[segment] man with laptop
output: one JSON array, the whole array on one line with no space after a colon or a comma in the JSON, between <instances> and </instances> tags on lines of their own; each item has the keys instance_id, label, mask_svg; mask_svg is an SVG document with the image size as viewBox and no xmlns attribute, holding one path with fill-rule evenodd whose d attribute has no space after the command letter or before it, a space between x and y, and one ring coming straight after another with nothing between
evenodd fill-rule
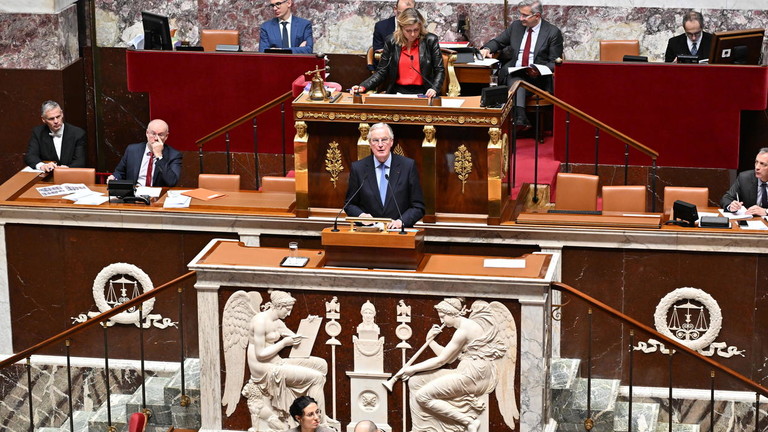
<instances>
[{"instance_id":1,"label":"man with laptop","mask_svg":"<svg viewBox=\"0 0 768 432\"><path fill-rule=\"evenodd\" d=\"M697 63L704 59L708 59L711 45L712 34L703 31L704 21L701 12L689 11L683 16L682 25L685 33L669 39L665 55L665 62L680 62L679 56L684 56L689 57L694 56Z\"/></svg>"},{"instance_id":2,"label":"man with laptop","mask_svg":"<svg viewBox=\"0 0 768 432\"><path fill-rule=\"evenodd\" d=\"M264 52L268 49L275 49L289 50L294 54L309 54L313 52L313 43L312 25L309 20L303 19L292 15L291 10L292 4L292 0L269 0L265 6L273 11L275 18L263 23L260 31L259 52Z\"/></svg>"}]
</instances>

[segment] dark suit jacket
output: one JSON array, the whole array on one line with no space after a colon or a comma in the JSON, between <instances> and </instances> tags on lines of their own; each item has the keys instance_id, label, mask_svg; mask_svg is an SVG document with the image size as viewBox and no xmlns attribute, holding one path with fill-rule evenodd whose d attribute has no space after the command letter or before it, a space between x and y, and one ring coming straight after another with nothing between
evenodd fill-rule
<instances>
[{"instance_id":1,"label":"dark suit jacket","mask_svg":"<svg viewBox=\"0 0 768 432\"><path fill-rule=\"evenodd\" d=\"M392 17L379 21L375 24L374 29L372 46L374 51L383 49L385 43L387 39L394 31L396 26L395 23L395 18L393 15Z\"/></svg>"},{"instance_id":2,"label":"dark suit jacket","mask_svg":"<svg viewBox=\"0 0 768 432\"><path fill-rule=\"evenodd\" d=\"M445 71L438 37L430 32L419 43L419 62L421 74L432 83L424 82L425 91L431 87L440 95L442 91L442 87L445 76ZM383 52L376 71L360 85L367 90L376 88L386 80L388 82L386 93L393 93L399 71L398 66L402 47L395 43L394 38L390 35L385 42Z\"/></svg>"},{"instance_id":3,"label":"dark suit jacket","mask_svg":"<svg viewBox=\"0 0 768 432\"><path fill-rule=\"evenodd\" d=\"M515 66L518 57L521 53L520 48L525 33L527 29L519 20L515 20L503 33L485 44L483 48L488 48L491 53L499 52L499 60L502 65L499 74L499 82L504 83L508 74L508 68ZM563 57L563 37L559 28L542 19L540 30L535 47L533 47L534 57L534 63L544 65L554 71L556 59Z\"/></svg>"},{"instance_id":4,"label":"dark suit jacket","mask_svg":"<svg viewBox=\"0 0 768 432\"><path fill-rule=\"evenodd\" d=\"M687 42L687 37L684 33L669 39L665 55L665 62L672 62L680 55L691 55ZM705 32L704 31L700 40L697 51L697 56L699 60L705 59L709 59L712 34Z\"/></svg>"},{"instance_id":5,"label":"dark suit jacket","mask_svg":"<svg viewBox=\"0 0 768 432\"><path fill-rule=\"evenodd\" d=\"M720 205L725 210L731 202L737 199L742 202L745 207L748 208L757 204L757 195L758 181L754 170L747 170L738 174L736 181L732 184L730 188L723 196L720 201Z\"/></svg>"},{"instance_id":6,"label":"dark suit jacket","mask_svg":"<svg viewBox=\"0 0 768 432\"><path fill-rule=\"evenodd\" d=\"M87 151L86 147L87 145L86 134L84 130L65 122L62 139L61 154L60 159L56 152L49 128L44 124L35 127L29 140L27 152L24 159L26 164L32 168L42 161L54 161L59 165L63 165L74 168L81 168L86 166Z\"/></svg>"},{"instance_id":7,"label":"dark suit jacket","mask_svg":"<svg viewBox=\"0 0 768 432\"><path fill-rule=\"evenodd\" d=\"M349 201L345 209L346 213L351 216L358 216L362 213L368 213L375 217L385 217L393 219L401 219L404 226L411 227L424 216L425 210L422 191L417 170L413 160L393 153L390 171L390 181L384 207L382 207L373 158L372 155L352 163L347 194L345 201ZM402 212L402 219L398 212L397 205ZM349 200L358 189L360 189L351 201Z\"/></svg>"},{"instance_id":8,"label":"dark suit jacket","mask_svg":"<svg viewBox=\"0 0 768 432\"><path fill-rule=\"evenodd\" d=\"M165 144L163 150L163 159L154 162L154 172L152 178L152 186L157 187L175 187L180 177L182 162L182 153ZM128 146L121 160L112 175L118 180L132 180L135 182L139 176L139 170L141 166L142 158L147 151L147 143L140 143L132 144Z\"/></svg>"},{"instance_id":9,"label":"dark suit jacket","mask_svg":"<svg viewBox=\"0 0 768 432\"><path fill-rule=\"evenodd\" d=\"M291 49L294 54L308 54L313 52L313 42L312 24L309 20L303 19L292 15L290 33ZM268 48L282 48L282 27L276 17L263 23L260 32L259 51L263 52ZM301 47L299 45L306 41L307 46Z\"/></svg>"}]
</instances>

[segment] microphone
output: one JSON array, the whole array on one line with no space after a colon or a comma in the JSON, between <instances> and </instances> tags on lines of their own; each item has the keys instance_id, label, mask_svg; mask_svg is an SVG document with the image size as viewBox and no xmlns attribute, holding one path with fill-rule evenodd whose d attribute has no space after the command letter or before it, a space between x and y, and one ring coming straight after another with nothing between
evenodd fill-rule
<instances>
[{"instance_id":1,"label":"microphone","mask_svg":"<svg viewBox=\"0 0 768 432\"><path fill-rule=\"evenodd\" d=\"M407 234L405 230L403 218L402 213L399 207L399 205L393 191L392 190L391 186L390 177L389 175L385 173L385 177L387 181L388 187L388 192L392 192L392 197L399 215L399 219L401 220L401 231L397 234Z\"/></svg>"},{"instance_id":2,"label":"microphone","mask_svg":"<svg viewBox=\"0 0 768 432\"><path fill-rule=\"evenodd\" d=\"M355 196L359 193L368 177L368 173L366 173L360 185L350 197L344 204L342 208L337 215L334 221L334 226L331 232L340 232L337 225L338 219L347 206Z\"/></svg>"},{"instance_id":3,"label":"microphone","mask_svg":"<svg viewBox=\"0 0 768 432\"><path fill-rule=\"evenodd\" d=\"M413 65L414 57L412 54L407 54L411 61L411 64L409 65L411 69L419 74L425 82L431 86L431 88L435 88L436 87L432 81L427 78L426 77L421 71L416 69Z\"/></svg>"}]
</instances>

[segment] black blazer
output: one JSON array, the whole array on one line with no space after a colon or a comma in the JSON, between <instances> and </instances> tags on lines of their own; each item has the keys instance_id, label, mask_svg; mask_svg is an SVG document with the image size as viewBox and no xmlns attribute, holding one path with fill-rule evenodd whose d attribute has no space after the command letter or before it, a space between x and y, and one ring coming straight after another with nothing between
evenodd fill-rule
<instances>
[{"instance_id":1,"label":"black blazer","mask_svg":"<svg viewBox=\"0 0 768 432\"><path fill-rule=\"evenodd\" d=\"M33 128L32 135L29 141L27 152L24 159L26 165L34 169L40 161L53 161L60 165L64 165L73 168L81 168L86 166L87 150L87 142L85 130L65 122L62 140L61 153L61 157L59 158L54 147L53 138L50 134L50 130L44 123Z\"/></svg>"},{"instance_id":2,"label":"black blazer","mask_svg":"<svg viewBox=\"0 0 768 432\"><path fill-rule=\"evenodd\" d=\"M515 65L520 52L520 46L527 28L517 19L500 35L486 43L483 47L489 49L491 53L499 52L499 60L502 65L499 74L499 82L504 83L508 74L507 69ZM563 57L563 37L559 28L542 19L540 30L534 49L534 63L544 65L554 71L555 65L555 60Z\"/></svg>"},{"instance_id":3,"label":"black blazer","mask_svg":"<svg viewBox=\"0 0 768 432\"><path fill-rule=\"evenodd\" d=\"M680 55L691 55L687 42L687 37L684 33L669 39L665 54L665 62L672 62ZM697 56L699 60L705 59L709 59L712 36L713 35L704 31L700 40L697 51Z\"/></svg>"},{"instance_id":4,"label":"black blazer","mask_svg":"<svg viewBox=\"0 0 768 432\"><path fill-rule=\"evenodd\" d=\"M175 187L180 177L183 154L164 143L163 154L163 158L154 164L154 171L152 179L152 186L157 187ZM147 142L129 145L113 174L116 180L131 180L135 182L138 178L143 156L147 151Z\"/></svg>"},{"instance_id":5,"label":"black blazer","mask_svg":"<svg viewBox=\"0 0 768 432\"><path fill-rule=\"evenodd\" d=\"M438 37L429 32L419 43L419 62L421 74L432 83L424 82L424 89L434 89L438 95L442 93L442 87L445 76L444 66ZM402 47L395 43L394 39L391 34L385 42L383 52L376 71L367 79L359 85L367 90L374 89L380 85L386 80L388 82L386 92L393 93L398 75L398 66Z\"/></svg>"},{"instance_id":6,"label":"black blazer","mask_svg":"<svg viewBox=\"0 0 768 432\"><path fill-rule=\"evenodd\" d=\"M417 170L413 160L393 153L390 169L390 182L384 206L382 206L375 168L373 155L352 163L347 193L345 200L350 202L345 209L347 215L358 216L362 213L368 213L375 217L386 217L395 220L400 218L397 207L402 211L402 218L403 226L411 227L424 216L425 210L422 191ZM360 189L353 199L349 200L358 188Z\"/></svg>"},{"instance_id":7,"label":"black blazer","mask_svg":"<svg viewBox=\"0 0 768 432\"><path fill-rule=\"evenodd\" d=\"M393 15L392 17L379 21L375 24L374 29L372 45L374 51L383 49L385 42L390 35L394 32L396 26L395 23L395 18Z\"/></svg>"},{"instance_id":8,"label":"black blazer","mask_svg":"<svg viewBox=\"0 0 768 432\"><path fill-rule=\"evenodd\" d=\"M728 205L735 200L741 201L746 208L748 208L757 204L757 195L758 181L754 170L747 170L738 174L736 181L732 184L730 188L723 196L720 201L720 204L723 209L727 209Z\"/></svg>"}]
</instances>

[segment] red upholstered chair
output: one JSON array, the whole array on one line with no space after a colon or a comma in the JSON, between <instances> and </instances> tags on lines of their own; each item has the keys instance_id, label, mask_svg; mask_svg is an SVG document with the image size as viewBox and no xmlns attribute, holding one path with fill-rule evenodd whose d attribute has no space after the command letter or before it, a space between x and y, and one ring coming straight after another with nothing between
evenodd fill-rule
<instances>
[{"instance_id":1,"label":"red upholstered chair","mask_svg":"<svg viewBox=\"0 0 768 432\"><path fill-rule=\"evenodd\" d=\"M602 186L602 211L631 212L646 212L646 187L641 185L628 185L624 186Z\"/></svg>"},{"instance_id":2,"label":"red upholstered chair","mask_svg":"<svg viewBox=\"0 0 768 432\"><path fill-rule=\"evenodd\" d=\"M55 168L53 175L54 182L58 184L69 183L74 183L95 184L96 171L95 168Z\"/></svg>"},{"instance_id":3,"label":"red upholstered chair","mask_svg":"<svg viewBox=\"0 0 768 432\"><path fill-rule=\"evenodd\" d=\"M199 174L198 179L198 187L215 191L240 191L240 175L216 174Z\"/></svg>"},{"instance_id":4,"label":"red upholstered chair","mask_svg":"<svg viewBox=\"0 0 768 432\"><path fill-rule=\"evenodd\" d=\"M262 176L261 190L264 192L280 192L295 193L295 178L286 177L270 176Z\"/></svg>"},{"instance_id":5,"label":"red upholstered chair","mask_svg":"<svg viewBox=\"0 0 768 432\"><path fill-rule=\"evenodd\" d=\"M599 178L595 175L566 173L558 173L556 181L556 197L555 208L558 210L580 210L593 211L597 209L597 195Z\"/></svg>"},{"instance_id":6,"label":"red upholstered chair","mask_svg":"<svg viewBox=\"0 0 768 432\"><path fill-rule=\"evenodd\" d=\"M239 45L239 30L233 30L205 29L201 31L200 44L203 47L204 51L216 51L216 46L221 44L228 45Z\"/></svg>"},{"instance_id":7,"label":"red upholstered chair","mask_svg":"<svg viewBox=\"0 0 768 432\"><path fill-rule=\"evenodd\" d=\"M665 215L671 215L673 205L676 200L681 200L696 205L699 212L702 208L709 207L709 192L707 187L686 187L666 186L664 189L664 194L663 207Z\"/></svg>"},{"instance_id":8,"label":"red upholstered chair","mask_svg":"<svg viewBox=\"0 0 768 432\"><path fill-rule=\"evenodd\" d=\"M600 61L622 62L624 55L639 55L639 40L600 40Z\"/></svg>"},{"instance_id":9,"label":"red upholstered chair","mask_svg":"<svg viewBox=\"0 0 768 432\"><path fill-rule=\"evenodd\" d=\"M142 412L134 413L130 416L128 424L128 432L143 432L145 431L148 419L147 414Z\"/></svg>"}]
</instances>

